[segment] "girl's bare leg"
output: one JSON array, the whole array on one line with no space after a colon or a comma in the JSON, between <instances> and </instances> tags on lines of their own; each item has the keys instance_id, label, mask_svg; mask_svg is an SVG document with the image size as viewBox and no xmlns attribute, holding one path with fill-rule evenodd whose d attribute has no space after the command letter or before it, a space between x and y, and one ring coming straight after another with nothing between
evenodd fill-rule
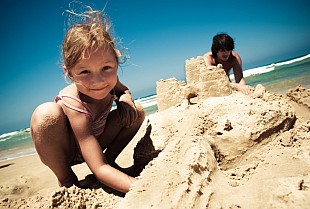
<instances>
[{"instance_id":1,"label":"girl's bare leg","mask_svg":"<svg viewBox=\"0 0 310 209\"><path fill-rule=\"evenodd\" d=\"M70 163L74 156L75 152L75 143L72 136L71 138L68 126L67 118L62 109L59 105L55 103L49 102L50 103L45 103L37 107L32 116L30 125L31 129L31 133L34 144L42 162L46 165L53 171L57 178L60 186L66 186L68 187L74 184L77 184L78 180L71 168Z\"/></svg>"},{"instance_id":2,"label":"girl's bare leg","mask_svg":"<svg viewBox=\"0 0 310 209\"><path fill-rule=\"evenodd\" d=\"M100 144L103 149L107 148L105 152L105 156L108 163L113 167L118 168L118 165L114 162L118 156L127 145L134 137L141 126L145 118L145 113L143 107L138 103L136 103L136 108L138 112L138 117L134 124L127 128L121 125L121 122L118 114L117 109L112 111L109 115L107 121L104 133L100 138Z\"/></svg>"}]
</instances>

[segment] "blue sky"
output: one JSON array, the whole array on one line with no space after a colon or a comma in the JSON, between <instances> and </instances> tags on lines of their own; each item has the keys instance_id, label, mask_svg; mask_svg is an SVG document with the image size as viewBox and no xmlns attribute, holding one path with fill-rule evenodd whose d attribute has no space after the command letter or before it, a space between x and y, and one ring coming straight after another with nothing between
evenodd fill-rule
<instances>
[{"instance_id":1,"label":"blue sky","mask_svg":"<svg viewBox=\"0 0 310 209\"><path fill-rule=\"evenodd\" d=\"M130 58L119 70L119 79L131 89L135 98L155 93L156 80L174 77L181 80L185 80L185 70L184 65L187 58L199 56L210 50L212 37L218 33L225 32L231 35L235 40L235 49L242 57L244 70L303 55L310 53L310 0L293 0L231 1L225 0L219 1L197 0L188 1L176 0L133 0L129 1L121 0L109 0L105 10L113 23L115 30L123 45L129 49ZM0 134L28 127L31 115L36 106L44 102L52 101L57 94L66 84L62 76L60 48L65 32L65 25L66 19L63 13L68 7L70 1L64 0L27 1L13 0L1 0L1 45L2 49L1 58L1 97ZM103 9L107 1L82 1L86 4L91 5L96 9Z\"/></svg>"}]
</instances>

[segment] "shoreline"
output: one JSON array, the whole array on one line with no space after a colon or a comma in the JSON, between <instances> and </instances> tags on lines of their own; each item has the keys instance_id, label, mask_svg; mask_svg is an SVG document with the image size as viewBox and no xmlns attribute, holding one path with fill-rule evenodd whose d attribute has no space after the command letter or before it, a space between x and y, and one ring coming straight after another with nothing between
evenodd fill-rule
<instances>
[{"instance_id":1,"label":"shoreline","mask_svg":"<svg viewBox=\"0 0 310 209\"><path fill-rule=\"evenodd\" d=\"M33 152L33 153L23 155L15 157L4 159L0 160L0 169L2 167L1 163L6 162L4 161L16 160L14 159L18 160L17 159L30 156L37 155L37 152Z\"/></svg>"}]
</instances>

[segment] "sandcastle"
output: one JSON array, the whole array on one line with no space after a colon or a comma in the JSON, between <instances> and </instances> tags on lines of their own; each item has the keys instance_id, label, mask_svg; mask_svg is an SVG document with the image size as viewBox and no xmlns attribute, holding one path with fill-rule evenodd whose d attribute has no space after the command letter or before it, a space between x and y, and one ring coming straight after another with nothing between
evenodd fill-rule
<instances>
[{"instance_id":1,"label":"sandcastle","mask_svg":"<svg viewBox=\"0 0 310 209\"><path fill-rule=\"evenodd\" d=\"M185 64L186 72L186 81L180 81L175 78L163 79L159 80L156 84L156 88L158 105L158 112L181 103L186 99L190 104L190 99L194 97L198 97L200 99L211 97L217 97L230 95L232 92L227 75L221 65L207 67L204 60L201 56L195 58L187 59Z\"/></svg>"}]
</instances>

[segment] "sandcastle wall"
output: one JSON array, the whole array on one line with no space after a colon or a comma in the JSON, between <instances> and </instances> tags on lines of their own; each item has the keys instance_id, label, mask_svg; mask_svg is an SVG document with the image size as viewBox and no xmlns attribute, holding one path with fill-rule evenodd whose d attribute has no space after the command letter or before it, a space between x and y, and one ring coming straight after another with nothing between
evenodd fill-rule
<instances>
[{"instance_id":1,"label":"sandcastle wall","mask_svg":"<svg viewBox=\"0 0 310 209\"><path fill-rule=\"evenodd\" d=\"M232 92L227 75L221 65L207 67L204 60L202 56L197 56L199 57L189 59L185 61L186 77L186 82L177 80L176 78L162 79L156 82L157 103L158 107L158 112L181 103L186 99L190 104L190 99L194 97L198 97L200 99L211 97L217 97L230 95Z\"/></svg>"}]
</instances>

